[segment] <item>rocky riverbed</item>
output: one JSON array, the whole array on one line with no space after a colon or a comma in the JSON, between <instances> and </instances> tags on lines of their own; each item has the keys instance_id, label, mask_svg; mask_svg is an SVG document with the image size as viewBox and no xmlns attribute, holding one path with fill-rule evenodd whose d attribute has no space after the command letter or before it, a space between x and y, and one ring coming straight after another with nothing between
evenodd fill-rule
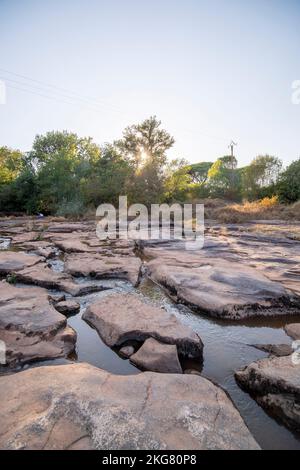
<instances>
[{"instance_id":1,"label":"rocky riverbed","mask_svg":"<svg viewBox=\"0 0 300 470\"><path fill-rule=\"evenodd\" d=\"M0 393L11 398L2 401L0 413L5 427L0 442L1 448L112 448L209 449L300 448L299 422L300 366L292 361L292 341L298 339L300 320L300 242L291 235L299 227L296 223L289 229L281 222L222 226L212 222L207 224L204 250L185 251L182 242L134 242L123 240L104 242L97 239L93 221L78 223L52 219L8 218L0 220L0 338L6 345L6 363L1 366Z\"/></svg>"}]
</instances>

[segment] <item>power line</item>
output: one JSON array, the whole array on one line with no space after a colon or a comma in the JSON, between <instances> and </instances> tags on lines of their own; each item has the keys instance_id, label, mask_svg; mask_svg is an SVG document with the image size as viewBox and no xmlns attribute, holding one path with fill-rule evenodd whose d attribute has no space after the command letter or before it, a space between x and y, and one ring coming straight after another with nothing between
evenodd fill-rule
<instances>
[{"instance_id":1,"label":"power line","mask_svg":"<svg viewBox=\"0 0 300 470\"><path fill-rule=\"evenodd\" d=\"M43 87L52 88L62 92L66 92L69 95L73 95L73 97L78 99L87 101L92 102L96 104L104 105L116 109L114 110L122 112L124 111L114 105L111 104L97 98L90 97L81 95L78 93L65 88L61 87L38 80L29 77L24 75L14 73L5 69L0 68L0 71L6 73L10 74L28 81L36 83L43 86ZM6 78L5 78L5 80L11 80Z\"/></svg>"},{"instance_id":2,"label":"power line","mask_svg":"<svg viewBox=\"0 0 300 470\"><path fill-rule=\"evenodd\" d=\"M62 87L44 82L43 81L34 79L30 77L0 68L0 71L6 74L9 74L22 79L42 86L33 85L15 80L11 78L4 77L0 77L1 78L8 81L28 88L19 88L8 84L9 87L20 91L26 92L49 99L66 104L78 106L81 105L75 101L81 101L83 104L96 112L103 111L97 106L106 106L110 108L114 111L124 116L128 115L123 110L111 104L99 99L81 95L78 93ZM225 137L215 136L211 135L200 129L196 131L197 130L186 129L182 128L183 131L197 135L199 134L214 140L226 141ZM63 98L71 101L62 100L61 97ZM44 90L44 88L49 88L50 90ZM52 91L51 89L56 90L58 91ZM55 96L49 95L49 93Z\"/></svg>"}]
</instances>

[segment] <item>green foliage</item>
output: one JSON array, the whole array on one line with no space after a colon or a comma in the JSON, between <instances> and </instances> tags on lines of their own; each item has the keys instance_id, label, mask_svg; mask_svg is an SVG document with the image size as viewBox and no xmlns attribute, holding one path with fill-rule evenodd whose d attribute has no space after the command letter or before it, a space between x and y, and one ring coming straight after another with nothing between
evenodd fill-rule
<instances>
[{"instance_id":1,"label":"green foliage","mask_svg":"<svg viewBox=\"0 0 300 470\"><path fill-rule=\"evenodd\" d=\"M208 173L211 168L214 164L211 162L202 162L190 165L189 172L189 173L191 177L191 181L196 184L205 184L207 181L208 177Z\"/></svg>"},{"instance_id":2,"label":"green foliage","mask_svg":"<svg viewBox=\"0 0 300 470\"><path fill-rule=\"evenodd\" d=\"M291 203L300 200L300 158L291 164L290 164L286 170L282 173L279 179L278 188L278 195L281 202Z\"/></svg>"},{"instance_id":3,"label":"green foliage","mask_svg":"<svg viewBox=\"0 0 300 470\"><path fill-rule=\"evenodd\" d=\"M128 193L130 180L134 177L134 170L131 164L123 158L114 146L110 145L106 145L101 150L101 157L93 162L92 169L87 179L81 181L82 189L84 195L84 199L87 205L92 205L97 206L102 203L109 202L117 205L119 195L126 194Z\"/></svg>"},{"instance_id":4,"label":"green foliage","mask_svg":"<svg viewBox=\"0 0 300 470\"><path fill-rule=\"evenodd\" d=\"M174 160L168 165L164 187L164 198L166 202L170 202L177 201L183 202L187 199L192 183L192 178L190 172L190 165L188 165L188 162L183 159Z\"/></svg>"},{"instance_id":5,"label":"green foliage","mask_svg":"<svg viewBox=\"0 0 300 470\"><path fill-rule=\"evenodd\" d=\"M23 156L21 152L17 150L13 150L6 147L0 147L0 186L12 182L20 173L22 169L23 165Z\"/></svg>"},{"instance_id":6,"label":"green foliage","mask_svg":"<svg viewBox=\"0 0 300 470\"><path fill-rule=\"evenodd\" d=\"M116 147L125 160L132 166L135 172L134 177L129 188L129 197L132 202L138 202L148 205L152 203L159 203L163 199L165 174L164 170L167 162L167 157L166 152L174 145L174 139L165 130L161 129L161 123L154 115L141 123L126 128L123 134L123 138L115 143Z\"/></svg>"},{"instance_id":7,"label":"green foliage","mask_svg":"<svg viewBox=\"0 0 300 470\"><path fill-rule=\"evenodd\" d=\"M242 171L242 176L243 196L250 200L262 199L261 198L274 195L276 190L276 184L282 167L282 163L278 158L267 155L259 156L254 159L249 166L245 167Z\"/></svg>"},{"instance_id":8,"label":"green foliage","mask_svg":"<svg viewBox=\"0 0 300 470\"><path fill-rule=\"evenodd\" d=\"M94 208L103 203L118 204L119 195L127 195L129 203L143 203L148 206L153 203L172 202L184 202L207 198L223 198L237 201L244 197L250 200L269 198L279 195L282 202L293 202L300 199L300 159L290 165L285 171L281 174L282 163L278 158L266 155L256 157L249 166L237 169L237 160L229 156L222 157L213 162L200 162L193 165L182 159L167 162L167 151L174 145L174 139L168 132L161 128L161 122L154 116L140 123L126 128L121 139L113 143L100 147L93 142L91 138L80 138L76 134L65 131L48 133L36 136L31 151L27 154L4 147L0 147L0 212L13 212L54 214L67 217L82 216L88 208Z\"/></svg>"},{"instance_id":9,"label":"green foliage","mask_svg":"<svg viewBox=\"0 0 300 470\"><path fill-rule=\"evenodd\" d=\"M238 200L240 197L240 173L237 169L237 161L235 157L225 156L218 159L211 167L208 172L208 184L210 191L211 197L218 198L222 198L234 200Z\"/></svg>"}]
</instances>

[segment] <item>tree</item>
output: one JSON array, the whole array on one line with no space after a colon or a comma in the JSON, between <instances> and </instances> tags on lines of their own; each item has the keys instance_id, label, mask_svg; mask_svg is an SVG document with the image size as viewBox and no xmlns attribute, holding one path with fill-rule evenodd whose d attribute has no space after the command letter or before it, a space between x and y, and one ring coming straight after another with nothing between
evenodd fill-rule
<instances>
[{"instance_id":1,"label":"tree","mask_svg":"<svg viewBox=\"0 0 300 470\"><path fill-rule=\"evenodd\" d=\"M208 173L213 164L212 162L199 162L201 163L191 164L190 166L189 173L191 177L192 182L198 184L205 184L207 181L208 177Z\"/></svg>"},{"instance_id":2,"label":"tree","mask_svg":"<svg viewBox=\"0 0 300 470\"><path fill-rule=\"evenodd\" d=\"M151 116L150 118L145 120L139 124L127 127L123 133L123 138L115 143L123 155L134 163L136 167L143 166L147 160L152 160L150 162L160 166L166 164L166 151L172 147L175 141L166 131L160 128L161 124L161 121L157 120L156 116Z\"/></svg>"},{"instance_id":3,"label":"tree","mask_svg":"<svg viewBox=\"0 0 300 470\"><path fill-rule=\"evenodd\" d=\"M164 187L164 198L166 202L180 201L184 202L185 201L192 182L192 178L190 172L190 166L186 160L182 159L176 159L171 161L166 170L166 175Z\"/></svg>"},{"instance_id":4,"label":"tree","mask_svg":"<svg viewBox=\"0 0 300 470\"><path fill-rule=\"evenodd\" d=\"M127 194L130 182L134 176L134 171L131 164L121 156L117 149L112 145L107 144L101 148L101 157L94 162L91 173L83 184L83 188L85 203L97 206L101 203L108 203L118 204L118 197L121 195Z\"/></svg>"},{"instance_id":5,"label":"tree","mask_svg":"<svg viewBox=\"0 0 300 470\"><path fill-rule=\"evenodd\" d=\"M63 131L55 131L49 132L44 135L37 135L34 141L32 150L30 154L33 164L38 168L52 161L55 157L63 154L71 160L79 162L85 161L86 162L92 162L98 159L100 155L100 148L94 143L90 137L86 138L81 138L77 136L77 134L69 132L65 130Z\"/></svg>"},{"instance_id":6,"label":"tree","mask_svg":"<svg viewBox=\"0 0 300 470\"><path fill-rule=\"evenodd\" d=\"M18 150L14 150L7 147L0 147L0 185L11 183L20 173L22 169L23 165L23 154Z\"/></svg>"},{"instance_id":7,"label":"tree","mask_svg":"<svg viewBox=\"0 0 300 470\"><path fill-rule=\"evenodd\" d=\"M237 161L235 157L225 156L218 159L211 167L208 172L208 182L211 196L224 198L231 199L238 199L240 195L240 177L239 172L237 169Z\"/></svg>"},{"instance_id":8,"label":"tree","mask_svg":"<svg viewBox=\"0 0 300 470\"><path fill-rule=\"evenodd\" d=\"M39 204L40 210L46 213L64 213L64 206L69 206L68 212L78 210L83 211L82 183L89 177L92 172L92 168L100 157L100 149L97 145L93 143L91 138L80 138L75 134L64 131L62 132L49 132L44 135L38 135L35 139L32 150L29 156L32 166L37 170L37 183L39 191Z\"/></svg>"},{"instance_id":9,"label":"tree","mask_svg":"<svg viewBox=\"0 0 300 470\"><path fill-rule=\"evenodd\" d=\"M114 144L126 160L133 165L135 172L135 177L131 189L131 198L134 202L138 202L148 204L160 202L163 193L164 177L164 167L167 161L166 151L174 145L174 140L167 131L161 129L161 123L154 115L141 123L126 128L123 134L123 138Z\"/></svg>"},{"instance_id":10,"label":"tree","mask_svg":"<svg viewBox=\"0 0 300 470\"><path fill-rule=\"evenodd\" d=\"M280 176L278 184L278 192L279 198L281 202L290 203L300 200L300 157L299 159L290 164L286 169Z\"/></svg>"},{"instance_id":11,"label":"tree","mask_svg":"<svg viewBox=\"0 0 300 470\"><path fill-rule=\"evenodd\" d=\"M249 166L244 168L242 173L243 195L253 200L270 195L275 191L275 186L282 168L282 164L281 160L273 156L267 155L262 156L258 156L253 160Z\"/></svg>"}]
</instances>

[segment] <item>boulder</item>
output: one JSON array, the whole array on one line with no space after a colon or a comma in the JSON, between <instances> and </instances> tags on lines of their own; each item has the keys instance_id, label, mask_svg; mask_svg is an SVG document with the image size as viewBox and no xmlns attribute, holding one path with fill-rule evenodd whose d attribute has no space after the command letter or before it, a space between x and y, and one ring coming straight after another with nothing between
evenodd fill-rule
<instances>
[{"instance_id":1,"label":"boulder","mask_svg":"<svg viewBox=\"0 0 300 470\"><path fill-rule=\"evenodd\" d=\"M296 296L282 285L267 278L264 273L249 266L219 257L207 257L203 254L172 250L152 250L152 253L157 251L157 257L148 262L148 272L151 279L166 288L175 300L186 304L194 309L212 316L228 319L240 320L248 317L269 316L292 314L299 314L300 308L300 297Z\"/></svg>"},{"instance_id":2,"label":"boulder","mask_svg":"<svg viewBox=\"0 0 300 470\"><path fill-rule=\"evenodd\" d=\"M80 304L77 302L71 299L67 299L69 300L61 301L55 304L55 308L61 313L65 315L69 315L78 313L80 309Z\"/></svg>"},{"instance_id":3,"label":"boulder","mask_svg":"<svg viewBox=\"0 0 300 470\"><path fill-rule=\"evenodd\" d=\"M67 326L66 318L62 315L50 304L48 294L46 290L39 288L18 288L2 282L0 285L0 339L5 342L6 348L6 365L13 367L30 362L66 356L74 350L76 339L76 334L74 330Z\"/></svg>"},{"instance_id":4,"label":"boulder","mask_svg":"<svg viewBox=\"0 0 300 470\"><path fill-rule=\"evenodd\" d=\"M300 431L300 364L295 364L292 359L292 356L284 357L273 357L260 360L252 363L242 370L236 372L236 378L239 384L254 397L259 404L273 415L282 421L289 427L294 430Z\"/></svg>"},{"instance_id":5,"label":"boulder","mask_svg":"<svg viewBox=\"0 0 300 470\"><path fill-rule=\"evenodd\" d=\"M148 338L137 352L130 357L131 362L143 370L165 373L175 373L180 374L182 371L177 352L177 347L174 345L164 344L152 338Z\"/></svg>"},{"instance_id":6,"label":"boulder","mask_svg":"<svg viewBox=\"0 0 300 470\"><path fill-rule=\"evenodd\" d=\"M134 353L135 351L134 347L130 345L126 345L128 346L124 346L119 350L119 354L124 357L127 358L131 357Z\"/></svg>"},{"instance_id":7,"label":"boulder","mask_svg":"<svg viewBox=\"0 0 300 470\"><path fill-rule=\"evenodd\" d=\"M224 391L206 379L201 377L183 375L146 373L128 376L114 375L87 364L83 363L48 367L37 367L6 377L0 378L0 406L1 426L0 449L64 450L77 449L120 450L181 450L212 449L256 450L260 448L247 428L240 415Z\"/></svg>"},{"instance_id":8,"label":"boulder","mask_svg":"<svg viewBox=\"0 0 300 470\"><path fill-rule=\"evenodd\" d=\"M81 254L72 254L67 256L65 266L66 272L67 272L74 276L91 276L98 279L105 278L109 278L124 279L130 281L135 286L138 284L140 275L141 263L140 259L133 256L103 256L99 254L94 254L85 253Z\"/></svg>"},{"instance_id":9,"label":"boulder","mask_svg":"<svg viewBox=\"0 0 300 470\"><path fill-rule=\"evenodd\" d=\"M4 275L12 273L12 272L21 270L35 265L39 263L44 259L39 256L26 254L22 252L6 251L0 251L0 275Z\"/></svg>"},{"instance_id":10,"label":"boulder","mask_svg":"<svg viewBox=\"0 0 300 470\"><path fill-rule=\"evenodd\" d=\"M285 326L285 331L287 334L289 336L295 340L300 340L300 323L296 323L294 324L290 324Z\"/></svg>"},{"instance_id":11,"label":"boulder","mask_svg":"<svg viewBox=\"0 0 300 470\"><path fill-rule=\"evenodd\" d=\"M76 284L70 276L64 273L54 271L48 267L45 263L39 263L38 265L14 273L17 280L24 283L37 285L45 288L61 290L75 296L85 295L85 294L98 291L105 289L103 286L89 283L84 283Z\"/></svg>"},{"instance_id":12,"label":"boulder","mask_svg":"<svg viewBox=\"0 0 300 470\"><path fill-rule=\"evenodd\" d=\"M202 358L203 345L200 337L188 327L180 323L176 316L168 313L163 309L151 305L144 302L135 294L112 294L90 305L84 313L82 318L96 329L104 342L111 347L117 347L128 341L136 341L143 342L149 338L153 338L162 343L167 344L176 345L179 356L194 358Z\"/></svg>"}]
</instances>

